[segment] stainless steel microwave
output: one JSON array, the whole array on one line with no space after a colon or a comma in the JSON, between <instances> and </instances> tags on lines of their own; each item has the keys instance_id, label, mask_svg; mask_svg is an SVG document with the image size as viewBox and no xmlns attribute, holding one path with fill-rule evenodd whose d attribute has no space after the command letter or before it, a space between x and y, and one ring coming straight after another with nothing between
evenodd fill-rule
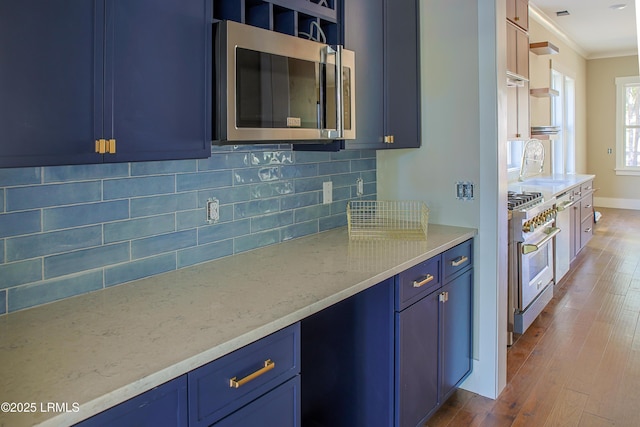
<instances>
[{"instance_id":1,"label":"stainless steel microwave","mask_svg":"<svg viewBox=\"0 0 640 427\"><path fill-rule=\"evenodd\" d=\"M230 21L223 21L216 24L214 48L216 61L215 68L215 111L213 135L216 142L222 144L231 144L276 141L316 141L356 138L355 110L355 53L339 46L334 47L321 43ZM341 69L342 79L336 79L336 72Z\"/></svg>"}]
</instances>

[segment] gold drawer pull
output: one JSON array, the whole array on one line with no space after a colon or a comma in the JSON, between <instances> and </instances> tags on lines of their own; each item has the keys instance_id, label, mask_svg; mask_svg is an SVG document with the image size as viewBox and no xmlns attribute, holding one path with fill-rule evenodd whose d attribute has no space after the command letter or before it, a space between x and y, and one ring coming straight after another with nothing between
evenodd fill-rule
<instances>
[{"instance_id":1,"label":"gold drawer pull","mask_svg":"<svg viewBox=\"0 0 640 427\"><path fill-rule=\"evenodd\" d=\"M451 261L451 266L457 267L458 266L468 261L468 257L464 256L462 256L455 261Z\"/></svg>"},{"instance_id":2,"label":"gold drawer pull","mask_svg":"<svg viewBox=\"0 0 640 427\"><path fill-rule=\"evenodd\" d=\"M414 288L418 288L421 287L430 282L435 278L433 275L429 274L427 274L425 278L421 281L420 282L416 281L413 281L413 286Z\"/></svg>"},{"instance_id":3,"label":"gold drawer pull","mask_svg":"<svg viewBox=\"0 0 640 427\"><path fill-rule=\"evenodd\" d=\"M229 384L230 388L238 388L243 385L249 382L271 370L275 368L275 363L268 358L264 363L264 367L245 377L237 381L237 377L230 378Z\"/></svg>"}]
</instances>

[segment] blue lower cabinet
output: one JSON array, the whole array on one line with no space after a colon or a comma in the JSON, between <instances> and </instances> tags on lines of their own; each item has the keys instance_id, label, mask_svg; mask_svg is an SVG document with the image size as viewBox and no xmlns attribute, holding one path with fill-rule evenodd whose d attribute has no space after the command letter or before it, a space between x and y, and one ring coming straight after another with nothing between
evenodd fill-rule
<instances>
[{"instance_id":1,"label":"blue lower cabinet","mask_svg":"<svg viewBox=\"0 0 640 427\"><path fill-rule=\"evenodd\" d=\"M473 271L471 257L474 240L469 240L453 248L301 321L302 395L302 409L303 425L311 427L415 427L422 426L471 372L472 353L472 299Z\"/></svg>"},{"instance_id":2,"label":"blue lower cabinet","mask_svg":"<svg viewBox=\"0 0 640 427\"><path fill-rule=\"evenodd\" d=\"M438 322L439 314L439 293L435 292L423 298L403 311L396 313L396 340L395 344L396 360L396 411L396 426L419 426L439 403L438 370L439 355L438 346L439 326Z\"/></svg>"},{"instance_id":3,"label":"blue lower cabinet","mask_svg":"<svg viewBox=\"0 0 640 427\"><path fill-rule=\"evenodd\" d=\"M300 373L300 325L296 323L222 357L188 373L189 403L189 426L194 427L206 427L214 425L237 411L243 411L248 407ZM284 398L274 401L281 408L299 401L299 396L294 400ZM281 415L287 419L295 419L300 417L291 412ZM250 412L258 412L257 407L262 408L261 404L255 403L254 409L246 409ZM236 413L232 419L243 419L243 415ZM226 421L220 425L235 425ZM299 388L297 385L294 389L296 396ZM251 424L238 423L238 426ZM259 410L266 413L264 408Z\"/></svg>"},{"instance_id":4,"label":"blue lower cabinet","mask_svg":"<svg viewBox=\"0 0 640 427\"><path fill-rule=\"evenodd\" d=\"M160 426L173 427L184 427L188 426L187 417L187 377L184 375L146 392L110 409L96 415L76 425L80 427L156 427Z\"/></svg>"},{"instance_id":5,"label":"blue lower cabinet","mask_svg":"<svg viewBox=\"0 0 640 427\"><path fill-rule=\"evenodd\" d=\"M85 427L173 427L215 426L234 427L254 426L275 427L301 427L300 364L300 325L296 323L248 345L177 378L81 422L76 426Z\"/></svg>"},{"instance_id":6,"label":"blue lower cabinet","mask_svg":"<svg viewBox=\"0 0 640 427\"><path fill-rule=\"evenodd\" d=\"M300 376L297 376L283 384L214 424L210 427L301 427L300 406Z\"/></svg>"},{"instance_id":7,"label":"blue lower cabinet","mask_svg":"<svg viewBox=\"0 0 640 427\"><path fill-rule=\"evenodd\" d=\"M469 269L441 288L446 300L441 306L441 323L442 339L440 344L442 365L441 376L440 399L443 403L472 371L472 298L473 270Z\"/></svg>"}]
</instances>

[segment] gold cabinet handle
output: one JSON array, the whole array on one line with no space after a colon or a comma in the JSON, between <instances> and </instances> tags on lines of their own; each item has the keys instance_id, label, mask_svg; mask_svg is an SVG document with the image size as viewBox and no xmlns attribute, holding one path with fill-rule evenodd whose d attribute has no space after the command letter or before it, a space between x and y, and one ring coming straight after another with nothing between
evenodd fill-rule
<instances>
[{"instance_id":1,"label":"gold cabinet handle","mask_svg":"<svg viewBox=\"0 0 640 427\"><path fill-rule=\"evenodd\" d=\"M275 368L275 363L269 359L264 361L264 366L260 369L249 375L237 381L237 377L230 378L229 384L230 388L238 388L243 385L249 382L271 370Z\"/></svg>"},{"instance_id":2,"label":"gold cabinet handle","mask_svg":"<svg viewBox=\"0 0 640 427\"><path fill-rule=\"evenodd\" d=\"M457 259L458 260L451 261L451 266L453 266L455 267L460 265L468 261L468 257L464 256L462 256Z\"/></svg>"},{"instance_id":3,"label":"gold cabinet handle","mask_svg":"<svg viewBox=\"0 0 640 427\"><path fill-rule=\"evenodd\" d=\"M429 274L427 274L425 278L421 281L420 282L416 281L413 281L413 286L414 288L418 288L421 287L430 282L435 278L433 275Z\"/></svg>"},{"instance_id":4,"label":"gold cabinet handle","mask_svg":"<svg viewBox=\"0 0 640 427\"><path fill-rule=\"evenodd\" d=\"M103 139L99 139L95 141L95 152L101 154L116 154L116 139L110 139L109 140Z\"/></svg>"},{"instance_id":5,"label":"gold cabinet handle","mask_svg":"<svg viewBox=\"0 0 640 427\"><path fill-rule=\"evenodd\" d=\"M106 151L106 140L104 139L99 139L95 141L95 152L100 154L104 154Z\"/></svg>"}]
</instances>

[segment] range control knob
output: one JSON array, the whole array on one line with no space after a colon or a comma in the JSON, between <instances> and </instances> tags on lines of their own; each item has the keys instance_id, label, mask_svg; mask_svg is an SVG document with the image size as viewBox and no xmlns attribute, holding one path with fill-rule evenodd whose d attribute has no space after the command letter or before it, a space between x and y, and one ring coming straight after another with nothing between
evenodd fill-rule
<instances>
[{"instance_id":1,"label":"range control knob","mask_svg":"<svg viewBox=\"0 0 640 427\"><path fill-rule=\"evenodd\" d=\"M533 220L534 219L527 221L523 224L522 231L526 233L526 232L530 232L534 231L535 227L535 224Z\"/></svg>"}]
</instances>

